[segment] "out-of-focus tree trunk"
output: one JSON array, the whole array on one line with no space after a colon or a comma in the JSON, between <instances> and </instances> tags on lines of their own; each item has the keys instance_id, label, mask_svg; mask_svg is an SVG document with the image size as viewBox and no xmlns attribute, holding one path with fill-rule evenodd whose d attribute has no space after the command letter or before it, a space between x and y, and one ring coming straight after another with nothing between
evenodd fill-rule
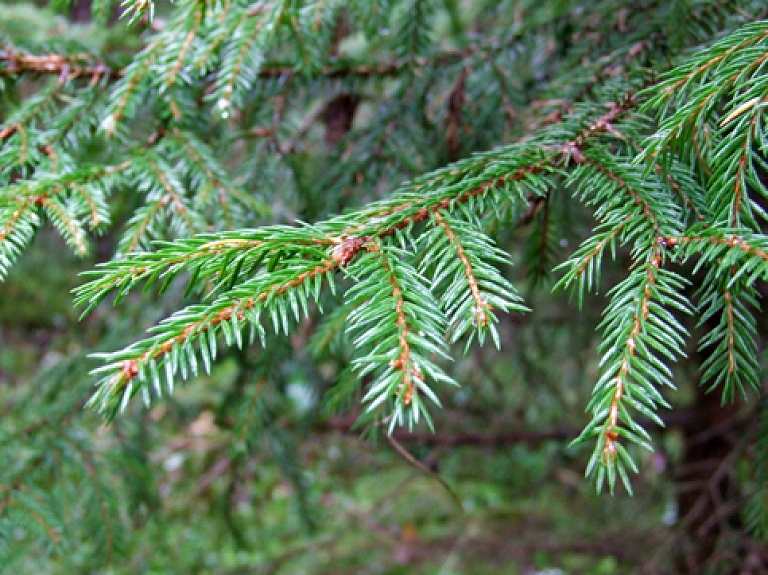
<instances>
[{"instance_id":1,"label":"out-of-focus tree trunk","mask_svg":"<svg viewBox=\"0 0 768 575\"><path fill-rule=\"evenodd\" d=\"M91 8L92 0L74 0L70 9L70 18L75 22L89 22L91 19Z\"/></svg>"},{"instance_id":2,"label":"out-of-focus tree trunk","mask_svg":"<svg viewBox=\"0 0 768 575\"><path fill-rule=\"evenodd\" d=\"M703 573L707 562L714 552L725 525L739 520L737 511L724 512L725 506L737 496L733 491L737 488L731 477L734 470L731 455L739 439L747 430L744 420L738 417L738 405L733 403L721 404L721 394L717 392L707 393L707 386L699 386L694 404L690 409L690 416L683 428L685 453L678 482L678 512L688 536L680 558L679 572L693 575Z\"/></svg>"}]
</instances>

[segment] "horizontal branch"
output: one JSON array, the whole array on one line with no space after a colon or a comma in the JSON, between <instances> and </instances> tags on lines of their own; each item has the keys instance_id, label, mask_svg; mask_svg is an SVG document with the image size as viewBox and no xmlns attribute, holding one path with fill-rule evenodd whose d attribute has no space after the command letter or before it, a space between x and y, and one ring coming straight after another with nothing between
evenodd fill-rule
<instances>
[{"instance_id":1,"label":"horizontal branch","mask_svg":"<svg viewBox=\"0 0 768 575\"><path fill-rule=\"evenodd\" d=\"M110 67L103 62L97 60L90 54L63 54L50 53L38 55L17 52L10 45L0 46L0 76L11 76L25 73L46 74L56 75L68 80L79 77L91 77L96 81L104 77L115 78L123 75L123 70Z\"/></svg>"},{"instance_id":2,"label":"horizontal branch","mask_svg":"<svg viewBox=\"0 0 768 575\"><path fill-rule=\"evenodd\" d=\"M427 430L418 428L411 430L396 427L392 432L392 436L401 443L433 447L506 447L520 443L531 446L535 446L547 441L570 441L581 432L582 427L561 426L544 429L532 429L522 426L509 425L487 431L464 430L449 432ZM666 413L660 418L664 424L663 428L658 426L658 422L640 417L637 421L644 426L652 426L660 429L681 428L688 429L700 421L700 415L694 407ZM319 421L313 426L313 430L318 433L330 431L359 437L359 431L354 427L358 419L356 415L334 416L325 421Z\"/></svg>"},{"instance_id":3,"label":"horizontal branch","mask_svg":"<svg viewBox=\"0 0 768 575\"><path fill-rule=\"evenodd\" d=\"M429 56L386 60L369 64L362 64L349 60L341 60L313 72L313 75L333 79L345 77L389 77L414 68L425 69L458 63L475 54L487 54L501 51L523 38L522 32L518 32L503 40L496 37L472 44L460 49L449 49L436 52ZM71 78L87 76L99 79L103 77L116 78L123 77L125 68L113 68L98 60L92 54L68 54L48 53L37 55L20 52L10 45L2 45L0 49L0 76L8 76L25 73L46 74L53 74ZM257 75L262 78L280 78L296 74L295 66L276 64L261 67Z\"/></svg>"}]
</instances>

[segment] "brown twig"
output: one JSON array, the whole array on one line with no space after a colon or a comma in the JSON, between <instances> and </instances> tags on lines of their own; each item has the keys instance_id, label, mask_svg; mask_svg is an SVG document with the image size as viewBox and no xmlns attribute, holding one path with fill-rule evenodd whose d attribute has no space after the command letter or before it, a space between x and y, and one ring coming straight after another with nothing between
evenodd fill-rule
<instances>
[{"instance_id":1,"label":"brown twig","mask_svg":"<svg viewBox=\"0 0 768 575\"><path fill-rule=\"evenodd\" d=\"M11 76L25 73L50 74L61 76L68 80L79 77L91 77L97 80L103 77L119 77L123 75L123 70L111 68L103 62L97 60L89 54L81 54L63 55L52 53L37 55L18 52L6 44L0 48L0 76Z\"/></svg>"},{"instance_id":2,"label":"brown twig","mask_svg":"<svg viewBox=\"0 0 768 575\"><path fill-rule=\"evenodd\" d=\"M385 434L387 440L403 459L423 473L439 483L461 511L465 511L461 499L454 489L438 474L419 461L409 452L390 434Z\"/></svg>"}]
</instances>

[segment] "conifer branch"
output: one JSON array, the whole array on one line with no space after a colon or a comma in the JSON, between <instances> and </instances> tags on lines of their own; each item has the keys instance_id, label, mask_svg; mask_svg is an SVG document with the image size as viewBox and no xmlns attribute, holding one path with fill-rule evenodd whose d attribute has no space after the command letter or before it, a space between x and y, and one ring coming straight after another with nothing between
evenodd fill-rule
<instances>
[{"instance_id":1,"label":"conifer branch","mask_svg":"<svg viewBox=\"0 0 768 575\"><path fill-rule=\"evenodd\" d=\"M97 230L110 221L106 203L106 195L120 173L128 167L128 161L118 165L85 167L75 172L61 174L57 177L17 183L5 188L0 196L0 280L4 277L24 246L30 241L41 222L41 216L45 215L50 218L66 241L81 255L86 255L87 249L83 227L87 225L92 230Z\"/></svg>"},{"instance_id":2,"label":"conifer branch","mask_svg":"<svg viewBox=\"0 0 768 575\"><path fill-rule=\"evenodd\" d=\"M46 534L48 539L56 545L60 545L62 540L61 528L53 521L49 514L44 513L44 502L42 501L33 499L33 497L23 491L15 493L15 497L7 502L7 507L9 510L18 509L25 515L31 517L38 526L43 529Z\"/></svg>"},{"instance_id":3,"label":"conifer branch","mask_svg":"<svg viewBox=\"0 0 768 575\"><path fill-rule=\"evenodd\" d=\"M19 76L29 73L40 75L54 75L59 77L62 82L69 82L80 77L90 77L95 84L103 78L112 79L120 77L124 72L120 69L116 69L97 59L93 55L85 53L77 54L62 54L58 53L36 54L27 53L14 46L3 44L0 48L0 76Z\"/></svg>"},{"instance_id":4,"label":"conifer branch","mask_svg":"<svg viewBox=\"0 0 768 575\"><path fill-rule=\"evenodd\" d=\"M137 55L133 62L125 69L120 82L114 90L111 99L115 103L108 108L108 112L102 120L100 126L108 136L112 137L116 135L117 129L124 117L133 115L133 109L138 103L135 96L141 84L147 81L147 74L150 70L156 57L156 52L163 46L157 38L144 48L141 53Z\"/></svg>"},{"instance_id":5,"label":"conifer branch","mask_svg":"<svg viewBox=\"0 0 768 575\"><path fill-rule=\"evenodd\" d=\"M468 283L473 304L473 323L482 328L487 327L489 320L488 315L492 309L488 302L483 298L473 271L473 267L460 240L454 231L440 214L437 211L434 216L437 223L444 231L447 236L450 243L454 246Z\"/></svg>"},{"instance_id":6,"label":"conifer branch","mask_svg":"<svg viewBox=\"0 0 768 575\"><path fill-rule=\"evenodd\" d=\"M192 6L192 25L190 26L179 51L174 64L169 71L166 83L169 89L173 87L184 65L187 55L190 51L193 43L203 22L203 13L207 7L205 3L197 3Z\"/></svg>"},{"instance_id":7,"label":"conifer branch","mask_svg":"<svg viewBox=\"0 0 768 575\"><path fill-rule=\"evenodd\" d=\"M382 427L432 425L431 405L440 406L441 386L457 384L446 367L454 344L503 340L502 314L528 312L504 271L512 259L530 263L532 287L560 261L558 288L571 288L583 305L585 292L598 292L606 270L623 274L609 294L599 330L601 359L582 439L595 442L587 473L611 490L637 469L634 447L651 448L647 423L660 423L659 410L669 405L663 387L673 388L672 366L689 342L689 314L700 320L703 380L730 399L760 385L759 281L768 280L766 131L768 24L754 21L737 30L744 2L674 3L667 12L681 22L666 22L658 13L611 13L607 3L585 18L582 6L527 7L515 21L495 3L482 4L477 27L433 0L409 0L405 3L244 1L178 3L135 38L142 48L52 41L3 41L0 53L3 122L0 135L0 280L47 219L79 256L88 252L88 233L101 233L113 219L128 222L105 245L117 245L117 255L87 274L74 296L86 315L111 295L115 304L142 287L162 293L184 281L191 301L122 350L98 355L97 386L89 404L111 419L138 393L146 402L172 391L176 382L210 370L222 345L241 347L259 338L260 346L280 350L280 337L302 324L291 343L295 351L309 339L318 359L338 358L337 386L327 392L337 404L359 392L366 409L360 421ZM35 481L42 475L39 447L0 490L0 512L26 516L44 539L66 543L66 534ZM269 418L265 391L283 361L271 353L241 359L241 372L259 383L237 394L236 449L246 449ZM77 464L103 549L119 548L120 532L108 482L100 481L97 456L83 444L63 440L61 452ZM127 0L124 15L150 22L153 0ZM280 219L294 225L263 225L267 201ZM521 242L505 242L505 233L532 223ZM567 218L595 217L591 232ZM114 189L125 190L129 202L110 201ZM323 307L332 307L326 324L314 325ZM94 13L107 14L109 1L95 0ZM332 129L333 112L341 110L343 129ZM564 259L560 253L573 240L582 244ZM700 284L694 295L687 293L692 278ZM687 46L711 45L693 54ZM441 27L447 16L453 33Z\"/></svg>"},{"instance_id":8,"label":"conifer branch","mask_svg":"<svg viewBox=\"0 0 768 575\"><path fill-rule=\"evenodd\" d=\"M65 86L65 82L61 80L51 85L46 89L35 95L27 105L19 111L12 115L8 119L4 124L5 127L0 131L0 141L7 141L13 134L19 134L21 142L18 164L23 164L27 162L28 148L28 140L24 126L30 124L36 120L38 116L41 116L52 103L60 91Z\"/></svg>"},{"instance_id":9,"label":"conifer branch","mask_svg":"<svg viewBox=\"0 0 768 575\"><path fill-rule=\"evenodd\" d=\"M294 319L298 321L301 307L304 315L308 314L305 298L318 293L321 278L337 267L338 263L334 258L319 262L296 260L281 273L262 274L219 296L208 306L191 306L175 314L152 330L154 335L119 352L98 355L109 363L94 372L104 373L99 388L89 402L109 417L113 417L118 409L123 410L132 396L141 391L146 401L149 401L149 391L144 382L151 380L155 393L162 397L160 368L164 367L166 387L172 392L174 378L177 372L185 379L199 370L193 344L198 343L204 370L208 373L217 353L217 339L219 332L223 333L228 345L243 345L242 332L244 321L256 327L261 338L264 339L264 331L259 322L259 316L263 310L269 312L275 331L288 331L288 310L292 311ZM296 294L300 287L303 291L300 298ZM266 305L271 305L271 309L265 310Z\"/></svg>"},{"instance_id":10,"label":"conifer branch","mask_svg":"<svg viewBox=\"0 0 768 575\"><path fill-rule=\"evenodd\" d=\"M605 319L601 325L606 337L601 347L607 351L601 360L601 366L604 370L589 406L593 419L579 438L581 440L590 435L600 434L586 474L596 473L598 488L607 480L612 490L617 471L626 488L631 491L627 469L637 472L637 467L630 455L618 440L621 436L650 449L650 437L630 413L630 408L661 425L661 421L655 413L658 405L669 406L656 389L658 385L672 386L671 372L661 358L674 359L676 349L680 349L687 334L682 326L663 305L672 307L677 311L688 312L689 304L679 292L682 278L662 269L663 247L658 243L650 252L645 266L631 273L629 277L614 288L611 302L605 311Z\"/></svg>"},{"instance_id":11,"label":"conifer branch","mask_svg":"<svg viewBox=\"0 0 768 575\"><path fill-rule=\"evenodd\" d=\"M448 213L463 205L473 203L523 181L537 186L538 174L560 169L571 157L584 158L580 150L599 135L613 131L613 123L636 105L631 93L560 146L553 146L527 157L519 154L520 145L510 147L503 170L481 158L466 166L449 167L423 180L418 180L389 199L361 210L354 224L346 216L306 229L268 228L255 232L250 241L260 238L263 243L243 243L242 231L237 242L229 243L225 236L207 236L189 243L171 245L152 254L130 254L126 260L108 263L103 274L78 289L78 303L88 302L90 310L111 290L117 288L121 298L142 280L164 276L166 284L182 270L192 271L193 283L205 277L214 279L214 292L228 285L209 306L194 306L158 326L154 336L121 352L100 355L110 363L95 372L106 372L92 403L111 417L140 389L149 398L142 381L151 380L159 396L159 363L166 366L166 385L171 389L173 376L180 368L183 378L198 368L190 342L199 340L206 368L214 354L217 326L233 326L224 333L241 346L239 331L243 320L257 321L259 313L245 313L253 308L270 307L274 296L286 294L289 298L311 276L325 274L338 265L349 266L370 243L393 236L421 221L434 220L456 250L472 304L457 300L445 308L452 315L456 338L470 330L482 334L487 328L499 343L489 321L490 304L505 310L524 311L514 298L507 298L513 288L488 267L483 273L489 289L482 296L473 274L467 270L468 260L463 247L447 230L441 211ZM389 369L400 374L395 378L387 369L367 393L374 409L390 396L396 399L391 425L416 423L421 416L428 417L416 390L420 390L436 402L437 398L426 385L422 373L437 381L450 381L439 367L421 353L418 360L411 360L413 340L435 353L444 354L441 344L430 343L409 330L399 283L404 276L396 275L386 251L376 247L381 259L377 266L366 268L367 279L358 284L364 286L382 273L381 282L392 284L393 326L397 327L399 356L388 358ZM221 265L233 263L231 251L240 252L236 269L261 261L270 253L280 262L274 272L264 268L257 277L266 282L252 297L233 296L251 282L238 283L239 270L230 276ZM322 245L333 246L329 260L302 261L300 267L283 267L282 259L297 251L312 254ZM435 342L444 340L446 319L436 315L425 332ZM460 182L470 176L477 184L457 186L447 195L439 190L451 180ZM478 262L492 259L487 246L478 245ZM369 359L360 364L361 375L379 365ZM354 312L348 319L352 326L361 321ZM280 278L276 288L267 278ZM438 193L425 193L426 188L438 189ZM422 298L431 293L418 288ZM260 323L253 326L263 333ZM381 357L381 349L372 356ZM202 337L207 331L214 335Z\"/></svg>"},{"instance_id":12,"label":"conifer branch","mask_svg":"<svg viewBox=\"0 0 768 575\"><path fill-rule=\"evenodd\" d=\"M108 496L103 487L97 469L96 463L86 447L80 446L73 438L67 438L67 441L73 449L80 457L84 468L94 490L95 497L97 502L102 525L104 529L103 536L105 547L104 551L108 557L112 557L117 551L116 547L118 538L115 532L116 527L114 518L115 514L108 502Z\"/></svg>"}]
</instances>

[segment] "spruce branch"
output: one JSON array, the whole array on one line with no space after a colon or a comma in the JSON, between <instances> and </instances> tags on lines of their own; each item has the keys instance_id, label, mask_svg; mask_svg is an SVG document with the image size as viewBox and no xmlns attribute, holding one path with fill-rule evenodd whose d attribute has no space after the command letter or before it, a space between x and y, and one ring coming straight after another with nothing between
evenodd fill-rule
<instances>
[{"instance_id":1,"label":"spruce branch","mask_svg":"<svg viewBox=\"0 0 768 575\"><path fill-rule=\"evenodd\" d=\"M198 211L219 212L222 216L207 223L214 229L234 229L241 224L243 210L255 215L267 215L270 209L254 194L248 192L234 182L227 172L211 146L192 131L174 126L169 132L162 134L162 140L159 144L157 153L170 159L173 163L175 172L187 182L186 187L191 190L191 198Z\"/></svg>"},{"instance_id":2,"label":"spruce branch","mask_svg":"<svg viewBox=\"0 0 768 575\"><path fill-rule=\"evenodd\" d=\"M289 332L290 316L296 321L309 314L308 299L317 299L323 276L333 281L329 274L339 263L331 258L321 261L294 258L283 262L283 270L262 273L221 294L210 305L192 305L178 312L151 330L153 335L118 352L96 355L107 363L93 372L103 374L96 392L88 402L111 419L120 410L124 410L130 398L140 391L147 403L150 399L149 383L157 396L163 396L161 367L168 392L173 391L175 377L178 373L184 379L199 372L198 352L206 373L210 373L211 363L216 357L218 348L217 337L222 333L227 345L243 346L242 331L246 325L251 327L249 342L258 334L263 343L266 334L259 317L264 313L270 317L275 332Z\"/></svg>"},{"instance_id":3,"label":"spruce branch","mask_svg":"<svg viewBox=\"0 0 768 575\"><path fill-rule=\"evenodd\" d=\"M268 51L276 40L282 13L286 7L284 2L276 2L265 7L256 18L241 19L222 49L221 61L218 67L215 84L210 96L211 101L215 101L218 109L225 119L229 114L231 106L239 107L246 93L251 90Z\"/></svg>"},{"instance_id":4,"label":"spruce branch","mask_svg":"<svg viewBox=\"0 0 768 575\"><path fill-rule=\"evenodd\" d=\"M50 83L46 89L42 90L31 98L25 104L14 111L4 123L0 135L0 141L5 141L10 146L9 138L14 135L18 135L20 140L18 164L23 164L27 162L27 158L29 146L26 126L32 124L47 112L54 104L55 98L65 86L65 81L60 78L56 83Z\"/></svg>"},{"instance_id":5,"label":"spruce branch","mask_svg":"<svg viewBox=\"0 0 768 575\"><path fill-rule=\"evenodd\" d=\"M638 471L631 455L618 440L623 437L650 450L650 437L632 414L631 409L661 426L661 420L656 413L659 406L670 407L658 390L659 386L674 387L667 361L674 361L678 355L674 350L682 349L687 331L669 310L689 314L692 308L681 291L687 282L684 278L663 268L663 246L657 243L650 252L646 264L635 269L609 293L610 301L604 313L604 319L599 328L605 334L600 348L604 353L600 363L602 374L596 386L588 408L594 416L576 442L597 435L597 441L587 469L587 476L595 474L599 489L606 480L612 490L618 473L627 490L631 491L627 470Z\"/></svg>"},{"instance_id":6,"label":"spruce branch","mask_svg":"<svg viewBox=\"0 0 768 575\"><path fill-rule=\"evenodd\" d=\"M448 342L454 343L469 333L466 345L468 349L476 334L482 346L486 335L490 334L497 348L501 347L495 324L498 320L493 310L522 313L530 310L521 305L515 289L490 263L509 264L506 254L494 247L490 239L482 231L478 221L470 223L438 211L434 215L435 226L419 238L424 246L420 271L429 274L434 289L443 294L440 304L445 313L449 327ZM453 258L445 258L446 251L455 253Z\"/></svg>"},{"instance_id":7,"label":"spruce branch","mask_svg":"<svg viewBox=\"0 0 768 575\"><path fill-rule=\"evenodd\" d=\"M90 484L100 520L100 524L103 528L94 538L100 552L104 553L108 558L116 555L122 545L119 522L119 512L114 498L105 485L99 473L98 464L88 444L78 438L68 436L64 439L73 452L79 457L86 476Z\"/></svg>"},{"instance_id":8,"label":"spruce branch","mask_svg":"<svg viewBox=\"0 0 768 575\"><path fill-rule=\"evenodd\" d=\"M698 267L703 266L706 262L716 268L715 264L721 263L736 268L738 272L733 276L731 283L743 275L748 275L748 283L752 284L766 272L759 260L768 263L768 238L763 234L748 229L716 228L701 225L688 229L686 235L668 237L664 239L664 244L670 247L680 246L685 249L684 254L688 257L700 256Z\"/></svg>"},{"instance_id":9,"label":"spruce branch","mask_svg":"<svg viewBox=\"0 0 768 575\"><path fill-rule=\"evenodd\" d=\"M646 148L638 159L642 161L659 160L665 166L674 158L693 158L710 177L710 184L707 189L707 204L716 210L709 216L716 222L720 221L737 228L743 221L753 226L757 219L765 220L766 216L758 201L749 198L749 189L766 198L768 193L758 174L759 156L753 152L762 144L762 111L768 84L763 73L768 47L768 29L763 21L745 26L708 48L697 53L685 63L666 73L660 83L647 91L648 100L644 106L645 110L656 112L663 119L658 133L646 142ZM733 158L731 162L718 162L719 157ZM715 164L719 169L711 170Z\"/></svg>"},{"instance_id":10,"label":"spruce branch","mask_svg":"<svg viewBox=\"0 0 768 575\"><path fill-rule=\"evenodd\" d=\"M44 178L19 182L0 190L0 280L4 277L22 250L31 240L42 221L42 216L49 218L65 240L82 256L87 254L84 225L97 232L109 223L109 212L107 206L107 196L119 177L129 164L125 162L114 166L85 166L76 171Z\"/></svg>"},{"instance_id":11,"label":"spruce branch","mask_svg":"<svg viewBox=\"0 0 768 575\"><path fill-rule=\"evenodd\" d=\"M746 230L725 230L713 228L693 229L689 236L667 238L664 243L671 247L679 246L682 251L681 257L697 258L697 268L707 268L707 274L698 291L699 303L700 325L707 321L717 324L700 340L700 348L708 350L708 356L702 367L702 380L710 383L710 389L721 388L724 401L732 401L737 392L746 397L748 389L758 390L760 369L757 351L757 332L755 311L760 309L755 283L759 280L767 281L768 277L768 241L764 235Z\"/></svg>"},{"instance_id":12,"label":"spruce branch","mask_svg":"<svg viewBox=\"0 0 768 575\"><path fill-rule=\"evenodd\" d=\"M128 18L128 24L132 25L138 21L144 21L150 24L154 21L155 4L154 0L122 0L120 6L122 8L121 17Z\"/></svg>"},{"instance_id":13,"label":"spruce branch","mask_svg":"<svg viewBox=\"0 0 768 575\"><path fill-rule=\"evenodd\" d=\"M231 288L221 290L212 304L191 307L156 327L156 335L121 352L99 356L110 362L96 373L106 372L92 402L111 418L141 388L148 401L149 395L142 383L149 378L160 395L159 362L166 366L166 386L172 388L172 377L180 370L183 378L197 370L192 342L199 339L206 366L214 354L217 326L225 326L227 339L241 344L239 332L246 309L255 329L264 333L258 319L262 304L270 308L272 289L289 299L309 275L324 274L339 265L348 267L367 244L392 237L406 239L399 230L411 230L415 224L434 218L442 232L457 251L470 300L463 300L455 289L447 309L460 333L479 329L480 334L491 325L490 304L504 310L523 311L506 281L485 265L476 279L464 250L471 242L460 243L447 230L445 217L437 212L465 209L470 213L481 213L502 201L525 199L520 187L545 190L548 186L545 174L559 169L572 157L579 157L592 139L613 130L613 124L636 105L631 92L606 112L572 133L572 138L561 145L548 145L531 153L531 146L516 144L490 158L480 157L454 165L408 184L389 199L367 206L351 216L339 217L311 227L293 229L281 227L264 228L244 237L242 233L206 236L183 243L168 244L153 254L139 253L107 263L94 279L77 290L77 303L88 303L88 311L115 288L121 298L143 280L152 282L162 276L167 283L181 271L191 271L194 283L205 277L214 279L213 294L227 283ZM439 382L445 379L443 371L422 353L415 367L407 352L415 337L420 346L428 344L407 330L409 320L401 314L393 319L399 330L400 351L407 357L386 359L393 363L378 382L376 406L394 393L399 399L391 422L411 424L426 415L419 397L411 412L405 412L416 388L430 396L422 378L412 375L425 372ZM362 285L383 273L377 285L421 277L417 270L406 267L401 276L386 255L393 246L377 248L381 259L379 269L370 268ZM474 265L497 258L485 243L475 244L478 255ZM244 266L260 269L254 280L239 280L239 271ZM445 317L423 330L435 341L443 341L437 336ZM422 298L432 293L418 282L406 284ZM394 309L405 309L398 292L404 288L393 284ZM244 298L241 289L255 281L260 287ZM231 275L224 271L236 260L235 273ZM330 246L330 260L326 252L318 251L318 246ZM401 379L393 393L394 371ZM428 349L435 354L442 348L432 343ZM270 257L274 263L264 268L264 259ZM304 297L318 297L320 292L304 293ZM295 260L296 253L311 258ZM481 295L477 278L486 290ZM363 371L375 368L368 362Z\"/></svg>"},{"instance_id":14,"label":"spruce branch","mask_svg":"<svg viewBox=\"0 0 768 575\"><path fill-rule=\"evenodd\" d=\"M127 42L121 28L107 26L113 0L92 0L92 10L104 24L84 45L42 32L32 41L9 29L0 48L0 280L47 221L77 255L86 255L91 237L123 221L100 246L118 253L86 274L74 297L84 316L106 300L116 305L141 290L185 296L164 320L126 347L99 355L94 394L86 376L45 376L68 400L50 401L36 384L0 435L2 454L11 464L0 470L0 564L10 554L30 557L30 542L65 551L86 541L99 557L82 569L103 570L96 560L131 543L118 490L151 502L151 482L140 475L157 446L144 432L146 411L115 423L119 441L96 444L73 430L84 401L111 420L138 394L149 404L200 372L210 372L224 345L236 348L217 371L214 392L224 391L214 425L233 430L232 455L217 455L195 492L208 494L213 480L231 472L230 498L257 448L269 447L306 511L306 487L298 471L289 388L295 381L322 392L330 409L361 399L368 431L431 424L435 409L460 378L448 366L454 350L474 342L520 340L509 352L529 363L539 349L539 325L555 326L552 340L572 343L573 328L586 322L560 312L523 322L537 340L530 350L519 320L505 324L503 314L528 312L517 292L521 286L535 290L558 262L559 288L570 288L582 306L585 292L608 292L600 325L599 363L582 435L592 449L586 473L601 487L630 486L639 448L648 449L673 385L687 380L688 370L672 373L685 348L698 344L702 383L729 400L759 388L763 375L761 301L768 277L768 138L766 129L768 24L743 23L767 12L760 1L703 0L616 10L614 3L518 3L480 2L464 14L455 0L268 2L185 0L163 7L162 18L154 19L155 0L124 0L120 13L141 24ZM766 524L765 465L756 465L757 489L747 517L758 529ZM592 378L588 338L565 359ZM531 268L528 280L513 283L505 276L511 262L521 259ZM109 476L101 454L118 459L124 479ZM120 433L136 424L136 443ZM554 374L560 366L536 366L534 370ZM758 442L757 453L764 460L768 442ZM267 216L291 225L263 225ZM19 527L32 537L12 539ZM318 366L305 365L305 348Z\"/></svg>"},{"instance_id":15,"label":"spruce branch","mask_svg":"<svg viewBox=\"0 0 768 575\"><path fill-rule=\"evenodd\" d=\"M186 189L175 170L160 156L153 151L147 150L133 154L128 176L134 181L137 189L147 194L144 205L138 209L127 225L119 246L119 252L124 253L149 248L151 240L161 237L161 229L165 223L172 229L174 237L185 237L205 231L206 227L204 218L188 196Z\"/></svg>"},{"instance_id":16,"label":"spruce branch","mask_svg":"<svg viewBox=\"0 0 768 575\"><path fill-rule=\"evenodd\" d=\"M192 47L200 28L203 23L203 18L208 8L206 3L194 3L189 6L189 11L185 16L187 21L191 20L191 25L186 27L186 34L183 41L179 46L178 52L170 51L163 55L167 58L171 57L175 60L168 73L166 80L166 86L169 90L173 88L184 67L187 56L191 51Z\"/></svg>"},{"instance_id":17,"label":"spruce branch","mask_svg":"<svg viewBox=\"0 0 768 575\"><path fill-rule=\"evenodd\" d=\"M760 368L758 358L756 321L751 310L760 309L756 293L746 286L737 284L730 288L724 286L730 278L722 278L716 273L711 273L701 288L702 299L699 305L701 312L701 323L719 315L717 326L709 331L700 342L701 349L709 351L709 355L701 367L703 381L710 382L710 390L721 388L724 401L733 401L737 392L746 399L748 389L759 390L759 376ZM719 289L709 291L717 281Z\"/></svg>"},{"instance_id":18,"label":"spruce branch","mask_svg":"<svg viewBox=\"0 0 768 575\"><path fill-rule=\"evenodd\" d=\"M123 72L120 68L114 68L85 51L81 53L51 53L35 54L19 47L5 43L0 46L0 76L21 76L25 74L48 75L54 75L64 82L70 82L78 78L86 77L91 78L92 83L99 83L102 78L113 79L121 76Z\"/></svg>"},{"instance_id":19,"label":"spruce branch","mask_svg":"<svg viewBox=\"0 0 768 575\"><path fill-rule=\"evenodd\" d=\"M88 313L114 289L118 292L117 301L144 281L146 289L159 279L163 279L162 291L182 272L188 273L190 278L190 291L198 281L210 283L212 294L226 287L233 288L244 274L255 272L268 258L276 263L283 255L305 249L316 257L325 253L318 250L336 245L335 250L339 250L344 243L340 240L335 242L310 227L296 228L273 226L250 231L224 232L216 234L202 234L190 239L177 240L173 242L156 242L157 249L152 251L129 253L124 259L118 259L99 265L99 269L83 274L93 279L75 290L77 305L87 305L84 315ZM331 255L341 263L345 259L335 251Z\"/></svg>"},{"instance_id":20,"label":"spruce branch","mask_svg":"<svg viewBox=\"0 0 768 575\"><path fill-rule=\"evenodd\" d=\"M147 86L150 80L148 75L162 45L160 40L156 38L135 56L131 64L127 66L119 82L115 84L109 99L110 103L107 107L99 127L110 137L115 136L125 117L133 117L140 102L138 96Z\"/></svg>"},{"instance_id":21,"label":"spruce branch","mask_svg":"<svg viewBox=\"0 0 768 575\"><path fill-rule=\"evenodd\" d=\"M440 407L440 403L429 382L456 384L433 360L448 357L445 339L445 318L441 313L427 282L408 262L409 254L401 249L369 243L366 248L369 253L357 259L349 269L349 274L353 276L365 275L346 294L346 301L355 308L347 317L349 332L355 337L353 341L356 348L365 350L362 357L352 361L360 377L378 371L362 401L370 403L368 411L374 411L390 400L389 431L398 425L412 426L424 418L431 427L431 419L424 403L422 395ZM380 289L383 283L389 289Z\"/></svg>"},{"instance_id":22,"label":"spruce branch","mask_svg":"<svg viewBox=\"0 0 768 575\"><path fill-rule=\"evenodd\" d=\"M64 530L64 523L61 518L56 516L52 511L56 508L51 499L50 494L40 489L19 488L9 492L8 496L3 498L0 502L0 515L5 514L12 522L27 529L32 533L38 534L40 540L45 541L54 547L59 547L62 542L62 534Z\"/></svg>"}]
</instances>

